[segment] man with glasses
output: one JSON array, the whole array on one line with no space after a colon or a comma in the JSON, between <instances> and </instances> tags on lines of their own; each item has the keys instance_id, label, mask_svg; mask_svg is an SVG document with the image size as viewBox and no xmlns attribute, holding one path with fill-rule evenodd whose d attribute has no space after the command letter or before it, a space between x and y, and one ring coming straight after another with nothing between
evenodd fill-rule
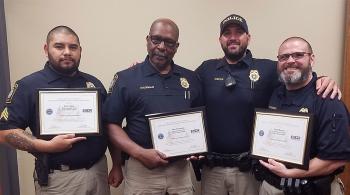
<instances>
[{"instance_id":1,"label":"man with glasses","mask_svg":"<svg viewBox=\"0 0 350 195\"><path fill-rule=\"evenodd\" d=\"M323 99L317 95L315 90L317 77L312 72L312 68L315 58L310 44L304 39L300 37L290 37L283 42L280 47L278 53L278 71L279 77L283 84L273 92L269 105L269 109L274 109L298 113L299 112L304 112L312 114L314 118L310 150L310 161L308 169L304 170L295 168L287 168L284 164L271 159L266 162L260 161L261 164L268 169L263 176L264 181L260 190L260 195L306 194L331 195L338 195L343 194L341 183L338 179L336 175L340 173L346 162L350 160L349 114L343 102L336 99L332 100L328 98Z\"/></svg>"},{"instance_id":2,"label":"man with glasses","mask_svg":"<svg viewBox=\"0 0 350 195\"><path fill-rule=\"evenodd\" d=\"M278 78L276 72L276 62L266 59L257 59L253 57L251 51L247 49L250 39L249 29L245 19L238 15L232 14L224 19L220 24L220 35L219 40L225 55L223 59L212 59L203 62L196 70L202 82L204 98L204 103L206 107L208 130L208 138L211 145L209 154L203 159L202 182L202 195L209 195L215 194L219 195L236 194L234 195L258 194L258 184L251 172L251 160L248 155L251 143L252 128L254 116L254 109L259 107L263 108L267 108L270 97L273 91L279 84ZM323 87L317 87L321 93L328 85L327 81ZM333 87L332 83L324 93L325 97ZM332 93L333 98L338 90L335 88Z\"/></svg>"},{"instance_id":3,"label":"man with glasses","mask_svg":"<svg viewBox=\"0 0 350 195\"><path fill-rule=\"evenodd\" d=\"M191 171L189 163L184 159L168 160L166 156L160 152L152 148L152 143L149 125L145 115L157 113L172 112L184 110L201 105L201 85L195 73L177 65L172 60L178 48L179 29L175 23L169 19L157 19L152 23L149 33L146 37L148 55L145 61L116 74L113 83L110 88L108 97L105 104L104 118L108 124L110 141L114 147L112 151L113 167L110 173L109 181L111 185L117 186L121 180L122 176L120 165L121 164L118 152L119 147L124 154L125 164L125 177L124 194L183 194L181 195L193 194L193 186L190 175ZM122 122L125 117L126 121L126 126L122 129Z\"/></svg>"}]
</instances>

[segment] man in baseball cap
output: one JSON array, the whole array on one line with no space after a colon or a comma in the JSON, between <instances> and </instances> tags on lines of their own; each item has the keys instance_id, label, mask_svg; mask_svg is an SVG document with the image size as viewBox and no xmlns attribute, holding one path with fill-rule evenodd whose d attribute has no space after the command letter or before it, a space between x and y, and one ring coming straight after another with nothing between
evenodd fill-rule
<instances>
[{"instance_id":1,"label":"man in baseball cap","mask_svg":"<svg viewBox=\"0 0 350 195\"><path fill-rule=\"evenodd\" d=\"M235 24L241 27L244 31L244 32L249 33L248 28L248 26L245 19L239 15L233 14L228 16L220 23L220 35L222 35L224 31L224 29L230 25L231 24Z\"/></svg>"},{"instance_id":2,"label":"man in baseball cap","mask_svg":"<svg viewBox=\"0 0 350 195\"><path fill-rule=\"evenodd\" d=\"M219 41L225 56L220 59L210 59L203 62L196 70L202 82L206 108L206 116L208 128L208 141L210 144L209 152L203 160L201 191L201 195L210 195L214 194L219 195L257 195L259 186L257 181L252 174L252 159L248 156L250 149L254 115L254 108L267 108L272 93L275 87L279 85L278 77L276 73L276 62L268 59L260 59L254 58L248 47L251 38L246 20L243 17L233 14L228 16L220 22L220 32Z\"/></svg>"}]
</instances>

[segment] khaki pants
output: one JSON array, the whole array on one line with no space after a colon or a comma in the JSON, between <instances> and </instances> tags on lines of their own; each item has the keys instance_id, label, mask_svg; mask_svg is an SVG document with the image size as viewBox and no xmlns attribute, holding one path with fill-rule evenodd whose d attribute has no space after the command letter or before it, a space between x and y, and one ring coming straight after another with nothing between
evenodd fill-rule
<instances>
[{"instance_id":1,"label":"khaki pants","mask_svg":"<svg viewBox=\"0 0 350 195\"><path fill-rule=\"evenodd\" d=\"M210 168L204 165L202 173L202 184L201 182L202 195L228 195L226 194L233 195L257 195L258 193L259 182L255 180L254 175L250 172L240 172L237 167L230 168L232 167L216 167Z\"/></svg>"},{"instance_id":2,"label":"khaki pants","mask_svg":"<svg viewBox=\"0 0 350 195\"><path fill-rule=\"evenodd\" d=\"M283 191L276 188L265 181L263 181L262 186L261 184L259 195L284 195ZM329 195L343 195L344 193L344 188L342 183L340 179L341 178L335 178L331 184L331 194Z\"/></svg>"},{"instance_id":3,"label":"khaki pants","mask_svg":"<svg viewBox=\"0 0 350 195\"><path fill-rule=\"evenodd\" d=\"M193 195L194 190L190 174L190 164L185 160L180 160L173 162L166 166L153 169L148 169L135 159L130 157L129 160L126 160L125 167L125 176L124 195L163 195L167 193L170 195Z\"/></svg>"},{"instance_id":4,"label":"khaki pants","mask_svg":"<svg viewBox=\"0 0 350 195\"><path fill-rule=\"evenodd\" d=\"M48 186L43 186L43 187L38 184L36 174L34 174L34 182L36 195L110 195L110 191L107 178L108 178L108 172L106 156L102 156L104 157L89 169L82 169L63 171L58 170L54 170L54 172L49 174L49 181Z\"/></svg>"}]
</instances>

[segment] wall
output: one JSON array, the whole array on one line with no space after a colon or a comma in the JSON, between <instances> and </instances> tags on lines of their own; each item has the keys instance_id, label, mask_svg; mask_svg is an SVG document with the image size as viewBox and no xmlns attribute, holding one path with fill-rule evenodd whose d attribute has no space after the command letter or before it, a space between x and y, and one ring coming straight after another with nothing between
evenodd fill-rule
<instances>
[{"instance_id":1,"label":"wall","mask_svg":"<svg viewBox=\"0 0 350 195\"><path fill-rule=\"evenodd\" d=\"M291 1L263 0L222 0L218 1L202 0L179 0L175 1L165 0L139 1L103 0L99 1L89 0L5 0L5 8L7 28L11 78L11 83L30 73L42 68L45 60L43 46L47 32L56 25L67 25L73 28L79 34L83 50L81 64L81 70L91 73L101 79L107 88L115 72L127 68L133 62L137 60L143 60L146 54L146 44L145 39L152 21L160 17L168 17L172 19L180 26L180 46L174 62L194 70L204 59L222 57L223 55L218 41L219 31L219 23L223 18L232 13L240 14L245 17L248 23L252 37L250 47L255 57L275 59L279 44L289 36L301 36L307 39L313 47L316 55L316 64L314 69L322 75L328 75L340 83L343 54L345 6L345 0L297 0ZM32 177L33 161L30 155L25 152L18 152L21 194L28 195L34 194ZM119 190L113 190L113 194L120 194Z\"/></svg>"}]
</instances>

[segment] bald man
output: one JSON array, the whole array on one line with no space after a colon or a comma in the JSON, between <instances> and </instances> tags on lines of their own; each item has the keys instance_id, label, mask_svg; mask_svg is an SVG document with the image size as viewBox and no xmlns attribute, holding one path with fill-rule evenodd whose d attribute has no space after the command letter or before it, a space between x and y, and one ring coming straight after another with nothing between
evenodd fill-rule
<instances>
[{"instance_id":1,"label":"bald man","mask_svg":"<svg viewBox=\"0 0 350 195\"><path fill-rule=\"evenodd\" d=\"M195 73L179 66L173 62L173 58L179 46L179 30L176 24L169 19L160 18L154 21L146 38L148 54L145 61L116 74L110 88L108 97L104 108L104 119L108 124L108 129L110 141L114 147L112 150L113 167L110 173L109 181L112 186L118 186L123 177L121 172L118 151L119 147L125 155L125 179L124 194L183 194L181 195L193 194L193 186L190 176L190 164L184 159L170 160L163 154L157 150L153 149L149 125L145 115L157 113L174 112L183 110L202 105L201 96L201 86ZM126 127L122 128L122 120L126 118Z\"/></svg>"}]
</instances>

